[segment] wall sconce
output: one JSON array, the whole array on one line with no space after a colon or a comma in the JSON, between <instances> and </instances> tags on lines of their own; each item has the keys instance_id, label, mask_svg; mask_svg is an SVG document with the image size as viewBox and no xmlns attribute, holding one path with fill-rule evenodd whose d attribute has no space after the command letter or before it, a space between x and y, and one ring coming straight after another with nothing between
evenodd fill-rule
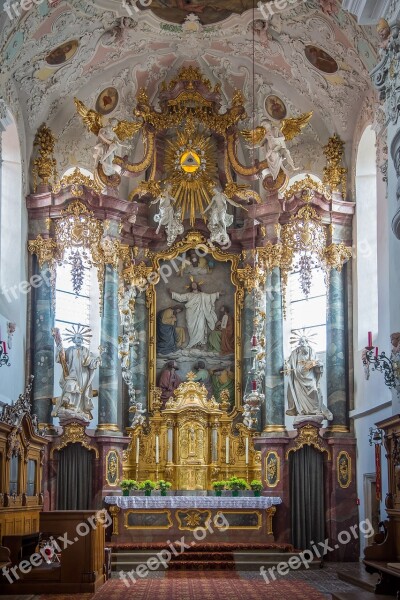
<instances>
[{"instance_id":1,"label":"wall sconce","mask_svg":"<svg viewBox=\"0 0 400 600\"><path fill-rule=\"evenodd\" d=\"M369 442L370 446L375 445L382 445L383 441L383 430L376 428L371 427L369 430Z\"/></svg>"},{"instance_id":2,"label":"wall sconce","mask_svg":"<svg viewBox=\"0 0 400 600\"><path fill-rule=\"evenodd\" d=\"M372 345L372 333L368 332L368 346L366 346L362 354L362 359L366 375L366 379L369 379L369 367L371 366L372 370L380 372L384 374L384 379L385 385L391 389L396 389L398 394L400 391L400 354L393 349L392 352L391 357L388 357L384 351L379 354L379 348ZM392 340L396 334L392 334Z\"/></svg>"}]
</instances>

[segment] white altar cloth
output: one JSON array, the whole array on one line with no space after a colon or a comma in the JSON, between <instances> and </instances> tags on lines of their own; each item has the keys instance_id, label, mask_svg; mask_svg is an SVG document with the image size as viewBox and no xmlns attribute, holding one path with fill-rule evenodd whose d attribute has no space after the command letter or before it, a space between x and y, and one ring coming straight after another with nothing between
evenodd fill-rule
<instances>
[{"instance_id":1,"label":"white altar cloth","mask_svg":"<svg viewBox=\"0 0 400 600\"><path fill-rule=\"evenodd\" d=\"M282 503L281 497L267 497L263 496L259 497L197 496L106 496L104 499L107 504L111 505L115 505L123 509L149 509L158 508L189 509L194 508L203 509L207 508L216 509L227 509L231 508L250 509L267 509L274 505L278 505Z\"/></svg>"}]
</instances>

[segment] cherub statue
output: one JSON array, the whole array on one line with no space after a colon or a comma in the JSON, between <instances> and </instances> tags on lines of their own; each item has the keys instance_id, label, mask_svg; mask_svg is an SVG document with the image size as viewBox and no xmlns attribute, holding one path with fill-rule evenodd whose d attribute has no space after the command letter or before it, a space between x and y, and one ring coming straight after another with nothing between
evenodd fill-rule
<instances>
[{"instance_id":1,"label":"cherub statue","mask_svg":"<svg viewBox=\"0 0 400 600\"><path fill-rule=\"evenodd\" d=\"M311 112L302 115L296 118L284 119L280 122L280 127L273 125L271 121L264 119L261 125L253 130L242 130L241 132L246 141L249 148L260 148L265 146L266 153L265 158L268 163L268 168L274 180L276 180L281 169L288 175L291 175L296 168L286 143L296 137L311 119L313 113Z\"/></svg>"},{"instance_id":2,"label":"cherub statue","mask_svg":"<svg viewBox=\"0 0 400 600\"><path fill-rule=\"evenodd\" d=\"M93 408L92 395L92 383L96 370L101 363L101 357L93 355L84 344L89 342L91 336L90 328L81 325L73 326L67 330L67 340L73 342L72 346L64 350L59 329L53 329L52 333L56 344L56 361L62 365L62 375L60 379L61 395L57 400L52 413L53 416L66 417L73 416L89 420L93 418L91 412Z\"/></svg>"},{"instance_id":3,"label":"cherub statue","mask_svg":"<svg viewBox=\"0 0 400 600\"><path fill-rule=\"evenodd\" d=\"M134 315L137 292L135 286L129 286L126 290L122 284L119 290L118 300L118 304L120 315L121 322L122 326L129 329L133 324L133 319Z\"/></svg>"},{"instance_id":4,"label":"cherub statue","mask_svg":"<svg viewBox=\"0 0 400 600\"><path fill-rule=\"evenodd\" d=\"M139 425L141 425L145 422L145 418L143 415L147 412L145 411L147 410L143 409L143 404L137 401L136 405L132 406L129 410L129 412L134 412L134 416L133 420L131 424L131 427L135 427Z\"/></svg>"},{"instance_id":5,"label":"cherub statue","mask_svg":"<svg viewBox=\"0 0 400 600\"><path fill-rule=\"evenodd\" d=\"M130 362L129 357L130 342L128 333L119 337L118 350L118 358L120 359L122 368L124 370L129 369Z\"/></svg>"},{"instance_id":6,"label":"cherub statue","mask_svg":"<svg viewBox=\"0 0 400 600\"><path fill-rule=\"evenodd\" d=\"M222 245L226 245L230 240L227 229L233 222L233 215L228 214L227 209L228 204L241 208L241 205L235 202L215 186L213 189L214 194L209 205L207 207L202 214L205 215L209 210L208 222L207 226L211 234L210 237L210 241Z\"/></svg>"},{"instance_id":7,"label":"cherub statue","mask_svg":"<svg viewBox=\"0 0 400 600\"><path fill-rule=\"evenodd\" d=\"M181 211L179 210L175 211L174 206L176 200L172 194L172 188L171 184L167 184L164 190L156 199L151 202L151 204L155 204L159 203L159 213L154 216L154 221L158 223L158 226L156 230L156 234L159 234L161 226L164 226L167 234L167 245L171 246L174 242L177 236L183 234L184 230L184 227L182 223Z\"/></svg>"},{"instance_id":8,"label":"cherub statue","mask_svg":"<svg viewBox=\"0 0 400 600\"><path fill-rule=\"evenodd\" d=\"M253 425L253 419L250 405L246 402L243 407L243 423L247 428L251 429Z\"/></svg>"},{"instance_id":9,"label":"cherub statue","mask_svg":"<svg viewBox=\"0 0 400 600\"><path fill-rule=\"evenodd\" d=\"M88 108L78 99L74 97L74 100L78 113L82 118L88 130L98 137L94 152L95 168L98 169L100 165L105 175L109 177L115 175L117 172L114 162L115 157L119 155L122 147L130 147L123 143L143 127L143 122L139 121L127 122L129 121L119 121L113 117L106 125L100 114L93 110Z\"/></svg>"}]
</instances>

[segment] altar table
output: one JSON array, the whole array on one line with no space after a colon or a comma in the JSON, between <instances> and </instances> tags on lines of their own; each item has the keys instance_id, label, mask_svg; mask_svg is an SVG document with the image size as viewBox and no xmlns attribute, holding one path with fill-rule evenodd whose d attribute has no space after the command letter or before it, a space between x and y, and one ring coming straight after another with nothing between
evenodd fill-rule
<instances>
[{"instance_id":1,"label":"altar table","mask_svg":"<svg viewBox=\"0 0 400 600\"><path fill-rule=\"evenodd\" d=\"M235 543L240 542L269 543L274 541L272 522L277 507L281 502L281 498L272 496L251 497L213 496L134 496L107 496L104 500L113 520L112 541L124 543L135 542L161 542L181 538L183 532L193 535L198 541ZM201 535L205 535L202 539L198 539Z\"/></svg>"}]
</instances>

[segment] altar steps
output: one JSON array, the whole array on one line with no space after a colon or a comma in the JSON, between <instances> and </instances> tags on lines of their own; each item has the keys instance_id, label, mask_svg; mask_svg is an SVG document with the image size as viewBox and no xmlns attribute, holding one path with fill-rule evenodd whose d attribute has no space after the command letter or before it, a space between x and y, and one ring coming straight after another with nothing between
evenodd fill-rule
<instances>
[{"instance_id":1,"label":"altar steps","mask_svg":"<svg viewBox=\"0 0 400 600\"><path fill-rule=\"evenodd\" d=\"M168 570L197 570L258 571L262 565L268 571L280 563L287 562L292 556L298 556L299 552L282 552L271 550L258 550L250 549L246 550L241 548L240 550L224 551L202 550L190 549L179 555L172 557L168 564ZM160 549L136 550L112 550L112 571L133 571L140 565L145 564L151 558L157 555ZM310 564L311 569L321 567L321 562L317 560ZM165 569L161 565L161 570Z\"/></svg>"}]
</instances>

